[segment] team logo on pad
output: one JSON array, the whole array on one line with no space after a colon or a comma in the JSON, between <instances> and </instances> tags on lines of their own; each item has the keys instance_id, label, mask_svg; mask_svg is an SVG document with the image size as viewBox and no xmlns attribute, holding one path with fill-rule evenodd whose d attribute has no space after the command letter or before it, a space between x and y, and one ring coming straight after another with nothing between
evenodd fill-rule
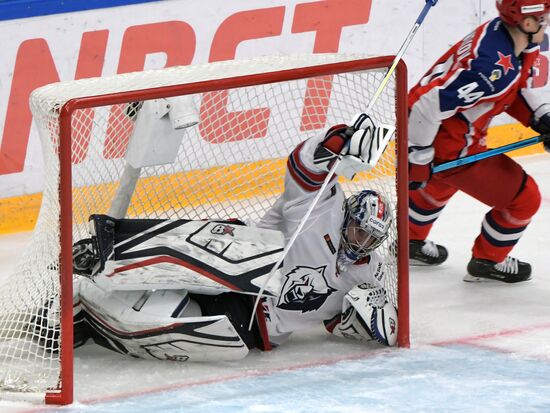
<instances>
[{"instance_id":1,"label":"team logo on pad","mask_svg":"<svg viewBox=\"0 0 550 413\"><path fill-rule=\"evenodd\" d=\"M235 228L232 226L224 224L218 224L213 227L212 226L211 232L212 234L223 235L227 234L231 236L234 236L234 232Z\"/></svg>"}]
</instances>

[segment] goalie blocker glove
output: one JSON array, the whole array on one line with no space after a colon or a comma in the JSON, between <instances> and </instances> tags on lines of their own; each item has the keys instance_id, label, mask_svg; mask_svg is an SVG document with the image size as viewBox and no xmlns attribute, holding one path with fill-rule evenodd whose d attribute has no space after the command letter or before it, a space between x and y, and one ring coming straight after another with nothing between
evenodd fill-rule
<instances>
[{"instance_id":1,"label":"goalie blocker glove","mask_svg":"<svg viewBox=\"0 0 550 413\"><path fill-rule=\"evenodd\" d=\"M535 112L531 120L531 126L534 130L543 135L543 144L546 151L550 153L550 104L544 104L539 107Z\"/></svg>"},{"instance_id":2,"label":"goalie blocker glove","mask_svg":"<svg viewBox=\"0 0 550 413\"><path fill-rule=\"evenodd\" d=\"M363 113L355 116L351 126L340 124L329 129L323 140L316 149L314 155L314 163L328 172L339 158L338 164L335 170L336 175L345 177L351 180L359 172L370 170L375 166L385 149L395 130L394 126L384 125L377 126L371 117Z\"/></svg>"}]
</instances>

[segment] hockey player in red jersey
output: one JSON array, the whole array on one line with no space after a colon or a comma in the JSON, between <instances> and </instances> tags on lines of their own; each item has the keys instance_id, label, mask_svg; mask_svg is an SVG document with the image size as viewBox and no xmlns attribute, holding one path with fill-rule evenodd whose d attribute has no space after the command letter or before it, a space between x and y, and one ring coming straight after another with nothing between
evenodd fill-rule
<instances>
[{"instance_id":1,"label":"hockey player in red jersey","mask_svg":"<svg viewBox=\"0 0 550 413\"><path fill-rule=\"evenodd\" d=\"M347 198L336 179L330 181L325 195L319 200L281 265L269 282L265 281L283 250L284 244L292 236L335 161L340 157L335 174L352 178L354 174L365 169L365 159L376 146L375 135L379 129L368 115L360 114L350 126L338 125L298 145L288 158L284 192L256 226L247 226L238 221L201 220L116 219L103 215L92 216L92 238L78 241L73 247L73 266L75 273L86 276L75 286L75 345L83 344L90 336L97 343L115 351L136 357L175 360L233 360L243 358L251 347L265 349L282 343L293 332L324 324L328 331L340 337L373 341L392 347L397 341L397 311L385 289L385 265L376 250L387 238L393 219L391 204L382 194L368 189L354 193ZM255 296L266 282L267 288L251 329L248 328Z\"/></svg>"},{"instance_id":2,"label":"hockey player in red jersey","mask_svg":"<svg viewBox=\"0 0 550 413\"><path fill-rule=\"evenodd\" d=\"M510 283L528 280L531 276L531 265L508 255L523 234L541 202L541 197L536 183L519 164L504 154L433 175L431 169L433 165L485 151L487 130L493 117L504 112L542 134L550 133L550 104L542 101L529 86L531 77L548 22L550 0L496 0L499 17L483 24L455 45L436 62L409 94L409 186L410 260L413 265L438 265L445 261L448 255L446 248L427 240L430 230L452 196L460 190L491 207L482 222L480 235L475 239L465 281L497 280ZM545 147L550 148L550 139L546 138Z\"/></svg>"}]
</instances>

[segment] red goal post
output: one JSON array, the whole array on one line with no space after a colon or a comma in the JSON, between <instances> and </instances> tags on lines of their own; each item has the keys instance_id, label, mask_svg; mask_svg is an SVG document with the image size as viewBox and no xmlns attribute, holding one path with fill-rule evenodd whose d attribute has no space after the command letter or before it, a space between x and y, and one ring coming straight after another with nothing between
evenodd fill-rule
<instances>
[{"instance_id":1,"label":"red goal post","mask_svg":"<svg viewBox=\"0 0 550 413\"><path fill-rule=\"evenodd\" d=\"M390 56L369 58L328 54L260 58L247 61L230 61L58 83L46 86L32 93L31 106L43 145L45 176L43 203L31 244L15 274L0 287L0 394L44 394L46 403L67 404L73 401L72 244L86 235L88 215L107 212L124 173L125 155L133 124L128 115L128 103L188 95L193 97L200 120L198 125L188 131L174 164L143 167L127 211L128 217L205 219L243 217L256 220L267 210L282 188L285 158L296 144L333 124L348 122L366 107L394 58ZM387 287L390 298L398 308L398 346L409 346L407 198L407 75L405 63L400 62L371 114L377 121L396 124L396 136L374 170L351 181L340 181L347 192L369 187L384 192L392 202L396 216L390 238L382 247L386 259ZM46 321L42 309L46 304L49 310ZM41 383L31 383L38 375ZM16 278L26 275L24 283ZM34 282L37 290L27 287Z\"/></svg>"}]
</instances>

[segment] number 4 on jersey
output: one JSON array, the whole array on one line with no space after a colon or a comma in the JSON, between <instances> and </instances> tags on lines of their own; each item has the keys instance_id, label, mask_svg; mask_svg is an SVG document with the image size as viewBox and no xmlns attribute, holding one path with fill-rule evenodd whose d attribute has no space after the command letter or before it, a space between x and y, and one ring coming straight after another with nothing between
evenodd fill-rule
<instances>
[{"instance_id":1,"label":"number 4 on jersey","mask_svg":"<svg viewBox=\"0 0 550 413\"><path fill-rule=\"evenodd\" d=\"M479 99L484 95L484 91L480 91L474 92L478 87L480 85L476 82L472 82L457 89L458 93L458 98L463 100L467 104L473 103Z\"/></svg>"}]
</instances>

